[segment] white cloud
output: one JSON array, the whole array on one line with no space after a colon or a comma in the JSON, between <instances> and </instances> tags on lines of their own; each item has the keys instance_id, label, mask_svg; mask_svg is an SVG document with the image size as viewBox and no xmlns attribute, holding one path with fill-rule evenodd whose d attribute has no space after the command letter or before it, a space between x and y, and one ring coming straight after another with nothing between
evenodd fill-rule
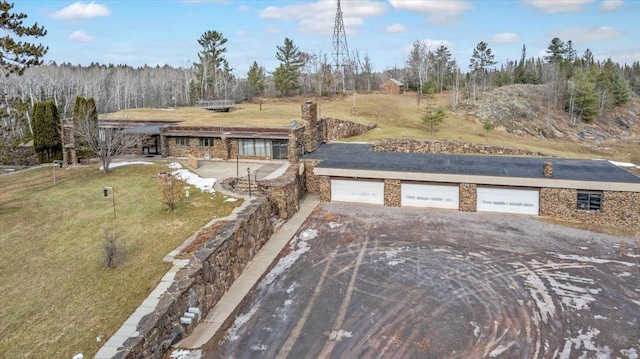
<instances>
[{"instance_id":1,"label":"white cloud","mask_svg":"<svg viewBox=\"0 0 640 359\"><path fill-rule=\"evenodd\" d=\"M90 36L82 31L75 31L69 35L69 40L76 42L91 42L95 40L95 38L91 36Z\"/></svg>"},{"instance_id":2,"label":"white cloud","mask_svg":"<svg viewBox=\"0 0 640 359\"><path fill-rule=\"evenodd\" d=\"M514 33L498 33L492 37L492 42L503 44L517 43L521 41L521 40L520 36Z\"/></svg>"},{"instance_id":3,"label":"white cloud","mask_svg":"<svg viewBox=\"0 0 640 359\"><path fill-rule=\"evenodd\" d=\"M612 11L617 9L624 5L624 1L622 0L603 0L602 5L601 3L600 10L603 11Z\"/></svg>"},{"instance_id":4,"label":"white cloud","mask_svg":"<svg viewBox=\"0 0 640 359\"><path fill-rule=\"evenodd\" d=\"M615 28L602 26L600 27L576 27L559 30L552 32L552 37L557 37L564 41L568 41L570 40L575 44L582 44L593 41L600 41L612 39L628 35L625 31Z\"/></svg>"},{"instance_id":5,"label":"white cloud","mask_svg":"<svg viewBox=\"0 0 640 359\"><path fill-rule=\"evenodd\" d=\"M96 2L87 3L77 2L53 13L52 16L53 18L65 20L73 20L86 19L109 16L112 12L104 5L94 3Z\"/></svg>"},{"instance_id":6,"label":"white cloud","mask_svg":"<svg viewBox=\"0 0 640 359\"><path fill-rule=\"evenodd\" d=\"M310 33L329 34L333 32L336 9L336 2L332 0L319 0L314 3L307 3L301 2L280 7L276 6L269 6L263 9L260 13L260 18L265 19L288 21L298 21L300 29L304 32ZM341 2L345 30L348 34L352 34L356 33L356 28L360 26L364 23L365 18L373 17L382 15L386 9L386 5L377 1L367 0Z\"/></svg>"},{"instance_id":7,"label":"white cloud","mask_svg":"<svg viewBox=\"0 0 640 359\"><path fill-rule=\"evenodd\" d=\"M429 22L440 24L446 24L458 21L458 17L466 11L472 9L473 6L468 2L463 0L450 0L446 1L442 0L428 0L418 1L396 0L389 0L389 2L394 9L413 11L411 12L418 12L429 13Z\"/></svg>"},{"instance_id":8,"label":"white cloud","mask_svg":"<svg viewBox=\"0 0 640 359\"><path fill-rule=\"evenodd\" d=\"M583 11L587 4L595 2L597 0L522 0L522 3L526 5L531 6L543 12L548 13L570 13Z\"/></svg>"},{"instance_id":9,"label":"white cloud","mask_svg":"<svg viewBox=\"0 0 640 359\"><path fill-rule=\"evenodd\" d=\"M407 27L404 25L399 23L395 23L386 27L386 32L389 33L399 33L407 31Z\"/></svg>"}]
</instances>

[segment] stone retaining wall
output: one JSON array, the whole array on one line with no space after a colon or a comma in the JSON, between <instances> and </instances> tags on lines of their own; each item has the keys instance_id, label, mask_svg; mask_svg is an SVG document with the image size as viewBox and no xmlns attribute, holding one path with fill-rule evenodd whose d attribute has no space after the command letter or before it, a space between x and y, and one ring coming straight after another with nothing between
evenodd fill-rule
<instances>
[{"instance_id":1,"label":"stone retaining wall","mask_svg":"<svg viewBox=\"0 0 640 359\"><path fill-rule=\"evenodd\" d=\"M376 143L371 147L371 151L382 152L424 153L445 154L474 154L497 155L524 156L548 156L543 153L497 146L494 146L447 140L406 140L388 140Z\"/></svg>"},{"instance_id":2,"label":"stone retaining wall","mask_svg":"<svg viewBox=\"0 0 640 359\"><path fill-rule=\"evenodd\" d=\"M377 127L377 123L371 123L368 125L364 125L349 121L332 118L323 118L318 121L318 131L320 135L320 141L325 142L335 140L339 140L350 137L359 136Z\"/></svg>"},{"instance_id":3,"label":"stone retaining wall","mask_svg":"<svg viewBox=\"0 0 640 359\"><path fill-rule=\"evenodd\" d=\"M184 268L177 272L173 283L161 297L154 311L142 318L137 327L138 336L129 338L114 357L121 359L161 358L172 344L185 337L195 328L198 320L194 320L191 324L181 324L181 317L191 308L198 308L201 313L199 319L204 318L210 310L228 290L254 256L272 235L277 217L288 219L299 210L299 201L305 193L304 171L297 166L290 166L283 176L270 180L258 181L262 195L252 199L251 203L238 214L235 220L228 223L199 250Z\"/></svg>"},{"instance_id":4,"label":"stone retaining wall","mask_svg":"<svg viewBox=\"0 0 640 359\"><path fill-rule=\"evenodd\" d=\"M194 320L191 324L181 324L181 317L191 308L199 308L202 319L227 291L249 262L271 236L273 231L271 206L266 198L256 198L238 215L236 220L225 225L220 233L210 239L201 250L197 251L194 256L185 267L177 272L173 283L161 297L154 311L142 318L137 327L138 336L129 338L114 357L124 359L161 358L173 343L189 334L195 327L198 321Z\"/></svg>"},{"instance_id":5,"label":"stone retaining wall","mask_svg":"<svg viewBox=\"0 0 640 359\"><path fill-rule=\"evenodd\" d=\"M589 211L577 209L577 194L578 190L574 189L540 188L540 215L550 217L554 219L577 221L585 223L593 223L624 228L640 228L640 193L608 191L603 191L601 211Z\"/></svg>"},{"instance_id":6,"label":"stone retaining wall","mask_svg":"<svg viewBox=\"0 0 640 359\"><path fill-rule=\"evenodd\" d=\"M304 178L305 174L304 169L304 164L299 164L298 166L294 165L290 166L284 174L277 178L269 180L258 180L258 187L260 192L266 194L268 200L272 207L272 211L280 218L286 220L291 218L299 209L299 204L300 200L304 195L306 191Z\"/></svg>"},{"instance_id":7,"label":"stone retaining wall","mask_svg":"<svg viewBox=\"0 0 640 359\"><path fill-rule=\"evenodd\" d=\"M319 194L319 176L317 176L313 173L315 166L319 163L323 161L321 160L302 159L302 163L304 164L304 174L306 191L309 193Z\"/></svg>"}]
</instances>

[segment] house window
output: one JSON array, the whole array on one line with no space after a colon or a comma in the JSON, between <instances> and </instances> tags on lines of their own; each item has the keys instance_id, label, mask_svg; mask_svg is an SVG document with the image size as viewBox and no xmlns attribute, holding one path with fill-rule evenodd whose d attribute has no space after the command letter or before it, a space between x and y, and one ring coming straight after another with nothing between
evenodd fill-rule
<instances>
[{"instance_id":1,"label":"house window","mask_svg":"<svg viewBox=\"0 0 640 359\"><path fill-rule=\"evenodd\" d=\"M239 139L238 148L239 155L243 156L260 157L268 157L271 155L270 150L270 142L263 139Z\"/></svg>"},{"instance_id":2,"label":"house window","mask_svg":"<svg viewBox=\"0 0 640 359\"><path fill-rule=\"evenodd\" d=\"M213 138L199 138L199 146L202 147L212 147L213 145Z\"/></svg>"},{"instance_id":3,"label":"house window","mask_svg":"<svg viewBox=\"0 0 640 359\"><path fill-rule=\"evenodd\" d=\"M578 191L577 196L577 210L594 211L600 211L602 203L602 192L598 192Z\"/></svg>"},{"instance_id":4,"label":"house window","mask_svg":"<svg viewBox=\"0 0 640 359\"><path fill-rule=\"evenodd\" d=\"M176 145L179 146L189 146L189 137L176 137Z\"/></svg>"}]
</instances>

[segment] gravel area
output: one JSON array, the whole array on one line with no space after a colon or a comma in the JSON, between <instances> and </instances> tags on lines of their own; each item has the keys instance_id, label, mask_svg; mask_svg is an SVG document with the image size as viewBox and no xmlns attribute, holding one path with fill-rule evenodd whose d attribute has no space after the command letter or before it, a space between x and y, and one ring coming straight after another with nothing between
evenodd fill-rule
<instances>
[{"instance_id":1,"label":"gravel area","mask_svg":"<svg viewBox=\"0 0 640 359\"><path fill-rule=\"evenodd\" d=\"M633 238L616 237L548 224L533 217L513 215L326 203L320 205L302 226L289 251L245 300L235 321L203 348L205 358L289 357L364 358L638 358L640 350L640 248Z\"/></svg>"}]
</instances>

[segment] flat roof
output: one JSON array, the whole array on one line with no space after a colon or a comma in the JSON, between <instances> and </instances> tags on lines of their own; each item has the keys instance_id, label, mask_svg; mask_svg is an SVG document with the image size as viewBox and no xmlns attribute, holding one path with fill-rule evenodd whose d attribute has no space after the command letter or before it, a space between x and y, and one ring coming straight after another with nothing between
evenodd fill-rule
<instances>
[{"instance_id":1,"label":"flat roof","mask_svg":"<svg viewBox=\"0 0 640 359\"><path fill-rule=\"evenodd\" d=\"M307 154L302 158L323 160L316 168L355 170L423 173L480 176L546 179L543 175L543 168L544 162L553 162L553 180L593 181L602 182L636 183L640 184L640 177L628 172L605 160L587 160L535 157L519 157L472 155L408 153L394 152L370 152L371 144L357 144L333 143L323 144L315 151Z\"/></svg>"}]
</instances>

